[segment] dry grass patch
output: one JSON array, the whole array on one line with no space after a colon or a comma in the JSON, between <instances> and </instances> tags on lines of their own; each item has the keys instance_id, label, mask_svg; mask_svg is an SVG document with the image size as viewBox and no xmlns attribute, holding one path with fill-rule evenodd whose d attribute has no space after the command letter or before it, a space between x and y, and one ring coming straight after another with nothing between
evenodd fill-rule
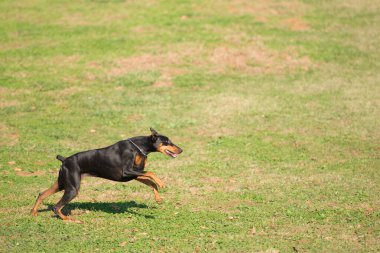
<instances>
[{"instance_id":1,"label":"dry grass patch","mask_svg":"<svg viewBox=\"0 0 380 253\"><path fill-rule=\"evenodd\" d=\"M16 106L20 104L19 101L15 100L6 101L4 100L2 101L0 101L0 108L4 108L14 106Z\"/></svg>"},{"instance_id":2,"label":"dry grass patch","mask_svg":"<svg viewBox=\"0 0 380 253\"><path fill-rule=\"evenodd\" d=\"M222 136L227 136L231 135L238 134L240 130L226 125L226 122L230 122L237 115L239 115L239 112L244 112L251 107L251 100L242 98L241 96L224 94L219 95L211 96L206 99L201 105L201 111L198 115L202 115L202 119L207 119L206 122L203 122L194 127L193 130L198 135L213 137Z\"/></svg>"},{"instance_id":3,"label":"dry grass patch","mask_svg":"<svg viewBox=\"0 0 380 253\"><path fill-rule=\"evenodd\" d=\"M307 12L309 7L305 4L299 1L294 0L288 1L260 1L238 0L233 1L229 1L225 7L229 10L230 13L240 15L250 15L258 21L262 23L267 23L271 22L271 24L279 27L283 27L295 31L305 31L311 29L308 23L303 19L303 15Z\"/></svg>"},{"instance_id":4,"label":"dry grass patch","mask_svg":"<svg viewBox=\"0 0 380 253\"><path fill-rule=\"evenodd\" d=\"M224 35L226 36L225 43L215 47L209 48L194 44L178 44L170 46L170 51L164 51L152 49L148 49L145 51L157 51L154 53L146 53L125 58L117 59L109 63L92 62L87 65L91 69L95 69L100 73L106 73L109 78L120 77L132 73L151 71L156 71L162 74L153 85L156 87L167 87L173 85L172 81L174 77L187 73L192 70L205 71L211 73L223 74L228 73L235 73L251 75L270 74L281 74L292 71L303 70L305 71L313 67L311 60L306 56L300 57L296 48L290 47L283 51L278 51L267 48L260 38L250 38L243 32L234 34L234 31L231 30ZM299 26L294 29L300 29L303 27Z\"/></svg>"},{"instance_id":5,"label":"dry grass patch","mask_svg":"<svg viewBox=\"0 0 380 253\"><path fill-rule=\"evenodd\" d=\"M228 1L227 3L229 6L229 11L232 13L242 14L263 15L278 15L295 14L300 12L300 10L305 10L307 6L301 2L296 0L284 1L277 1L273 0L261 1L239 0L235 0L233 1Z\"/></svg>"},{"instance_id":6,"label":"dry grass patch","mask_svg":"<svg viewBox=\"0 0 380 253\"><path fill-rule=\"evenodd\" d=\"M370 10L379 10L380 8L379 2L370 0L363 0L359 1L353 0L348 0L341 2L340 1L333 3L335 2L327 2L324 4L328 5L332 9L331 4L333 4L348 8L353 9L357 11Z\"/></svg>"},{"instance_id":7,"label":"dry grass patch","mask_svg":"<svg viewBox=\"0 0 380 253\"><path fill-rule=\"evenodd\" d=\"M147 53L140 55L132 56L127 58L117 59L113 61L110 68L106 73L111 77L116 77L125 75L129 73L137 72L150 71L158 71L162 74L161 78L164 80L168 80L177 75L180 74L186 73L186 71L178 66L183 63L185 58L188 57L199 55L199 50L190 46L184 45L180 47L173 47L174 49L169 52L163 52L155 54ZM91 66L99 69L103 68L97 63L92 63Z\"/></svg>"},{"instance_id":8,"label":"dry grass patch","mask_svg":"<svg viewBox=\"0 0 380 253\"><path fill-rule=\"evenodd\" d=\"M27 172L29 171L16 171L16 174L19 176L24 177L39 176L45 175L45 172L43 171Z\"/></svg>"},{"instance_id":9,"label":"dry grass patch","mask_svg":"<svg viewBox=\"0 0 380 253\"><path fill-rule=\"evenodd\" d=\"M86 26L93 25L93 22L92 22L85 17L84 16L82 13L78 12L74 13L70 12L70 14L62 17L58 22L58 24L73 26Z\"/></svg>"},{"instance_id":10,"label":"dry grass patch","mask_svg":"<svg viewBox=\"0 0 380 253\"><path fill-rule=\"evenodd\" d=\"M310 27L303 19L294 17L293 18L289 18L282 21L282 24L294 31L305 31L310 29Z\"/></svg>"},{"instance_id":11,"label":"dry grass patch","mask_svg":"<svg viewBox=\"0 0 380 253\"><path fill-rule=\"evenodd\" d=\"M17 130L10 127L3 123L0 123L0 146L13 146L18 143L20 137L19 134Z\"/></svg>"},{"instance_id":12,"label":"dry grass patch","mask_svg":"<svg viewBox=\"0 0 380 253\"><path fill-rule=\"evenodd\" d=\"M172 80L172 78L170 74L168 73L163 73L160 77L153 85L155 87L169 87L173 85Z\"/></svg>"},{"instance_id":13,"label":"dry grass patch","mask_svg":"<svg viewBox=\"0 0 380 253\"><path fill-rule=\"evenodd\" d=\"M131 72L138 72L157 69L159 66L165 63L167 64L167 59L164 59L164 57L160 55L142 54L144 55L132 56L128 58L116 60L115 63L116 67L115 67L108 72L108 75L115 76L121 76Z\"/></svg>"},{"instance_id":14,"label":"dry grass patch","mask_svg":"<svg viewBox=\"0 0 380 253\"><path fill-rule=\"evenodd\" d=\"M240 15L251 15L259 21L264 21L264 22L273 17L277 17L292 16L299 15L306 12L308 7L307 5L301 2L296 0L284 1L276 1L272 0L262 1L238 0L228 1L225 6L229 11L230 13Z\"/></svg>"},{"instance_id":15,"label":"dry grass patch","mask_svg":"<svg viewBox=\"0 0 380 253\"><path fill-rule=\"evenodd\" d=\"M65 99L65 97L74 95L75 94L82 92L86 90L86 88L79 86L69 86L71 87L67 87L60 90L57 90L46 92L46 94L52 97L56 97L59 99Z\"/></svg>"},{"instance_id":16,"label":"dry grass patch","mask_svg":"<svg viewBox=\"0 0 380 253\"><path fill-rule=\"evenodd\" d=\"M157 28L151 25L137 25L139 26L132 27L130 30L130 31L132 34L145 35L151 34L155 32Z\"/></svg>"},{"instance_id":17,"label":"dry grass patch","mask_svg":"<svg viewBox=\"0 0 380 253\"><path fill-rule=\"evenodd\" d=\"M266 74L277 74L299 69L308 70L312 65L311 60L307 57L299 57L294 49L289 48L287 51L275 51L265 47L262 43L258 43L255 41L246 46L238 47L222 46L213 50L208 58L212 71L219 73L223 73L230 70L251 75Z\"/></svg>"},{"instance_id":18,"label":"dry grass patch","mask_svg":"<svg viewBox=\"0 0 380 253\"><path fill-rule=\"evenodd\" d=\"M153 7L158 2L154 1L117 1L114 3L106 1L101 4L108 5L103 8L97 8L100 2L94 1L88 3L84 2L83 3L79 3L81 7L76 9L72 9L71 6L67 6L63 7L60 11L62 15L59 19L53 20L54 24L62 25L77 26L99 26L121 24L125 24L128 20L132 19L136 12L140 12L142 10L146 10ZM115 4L115 6L111 5Z\"/></svg>"},{"instance_id":19,"label":"dry grass patch","mask_svg":"<svg viewBox=\"0 0 380 253\"><path fill-rule=\"evenodd\" d=\"M49 59L42 59L40 63L38 64L43 65L51 65L65 67L70 67L75 64L76 64L81 60L82 56L74 54L72 55L58 55L54 57L49 57ZM33 64L35 65L36 63L34 62Z\"/></svg>"},{"instance_id":20,"label":"dry grass patch","mask_svg":"<svg viewBox=\"0 0 380 253\"><path fill-rule=\"evenodd\" d=\"M3 42L1 46L0 52L5 52L11 50L26 48L30 44L27 42L22 42L20 41L14 42L15 41L7 43Z\"/></svg>"},{"instance_id":21,"label":"dry grass patch","mask_svg":"<svg viewBox=\"0 0 380 253\"><path fill-rule=\"evenodd\" d=\"M18 89L14 88L0 87L0 98L1 100L6 99L10 97L14 97L20 95L27 94L31 94L32 92L31 90L27 89Z\"/></svg>"}]
</instances>

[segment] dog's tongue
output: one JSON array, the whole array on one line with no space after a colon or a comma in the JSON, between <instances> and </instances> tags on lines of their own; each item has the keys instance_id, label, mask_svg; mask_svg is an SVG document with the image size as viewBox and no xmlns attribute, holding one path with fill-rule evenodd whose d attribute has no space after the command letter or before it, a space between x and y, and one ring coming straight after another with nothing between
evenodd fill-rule
<instances>
[{"instance_id":1,"label":"dog's tongue","mask_svg":"<svg viewBox=\"0 0 380 253\"><path fill-rule=\"evenodd\" d=\"M177 156L178 155L168 150L165 150L166 154L170 155L171 157L176 158Z\"/></svg>"}]
</instances>

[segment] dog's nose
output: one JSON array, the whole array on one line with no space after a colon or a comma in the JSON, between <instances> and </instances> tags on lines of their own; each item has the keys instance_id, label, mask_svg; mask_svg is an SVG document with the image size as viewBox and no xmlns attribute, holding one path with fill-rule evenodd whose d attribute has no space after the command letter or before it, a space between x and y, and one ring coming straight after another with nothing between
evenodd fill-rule
<instances>
[{"instance_id":1,"label":"dog's nose","mask_svg":"<svg viewBox=\"0 0 380 253\"><path fill-rule=\"evenodd\" d=\"M181 154L183 151L181 148L177 147L178 149L178 154Z\"/></svg>"}]
</instances>

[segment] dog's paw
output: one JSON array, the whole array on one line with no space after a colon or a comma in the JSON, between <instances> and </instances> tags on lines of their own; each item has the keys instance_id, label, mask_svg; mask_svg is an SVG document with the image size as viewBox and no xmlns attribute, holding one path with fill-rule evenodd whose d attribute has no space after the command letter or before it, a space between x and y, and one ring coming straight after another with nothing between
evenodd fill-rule
<instances>
[{"instance_id":1,"label":"dog's paw","mask_svg":"<svg viewBox=\"0 0 380 253\"><path fill-rule=\"evenodd\" d=\"M157 203L158 204L162 204L163 200L161 197L160 198L156 198L155 200Z\"/></svg>"},{"instance_id":2,"label":"dog's paw","mask_svg":"<svg viewBox=\"0 0 380 253\"><path fill-rule=\"evenodd\" d=\"M31 213L29 213L33 216L38 216L38 214L37 210L31 210Z\"/></svg>"}]
</instances>

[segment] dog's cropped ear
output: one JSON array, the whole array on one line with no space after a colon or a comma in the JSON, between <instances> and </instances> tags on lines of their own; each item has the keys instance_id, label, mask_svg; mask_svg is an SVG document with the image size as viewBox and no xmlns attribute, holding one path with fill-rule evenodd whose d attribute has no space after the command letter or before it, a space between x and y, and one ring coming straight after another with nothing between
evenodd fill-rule
<instances>
[{"instance_id":1,"label":"dog's cropped ear","mask_svg":"<svg viewBox=\"0 0 380 253\"><path fill-rule=\"evenodd\" d=\"M158 132L151 127L150 128L150 129L152 136L154 140L157 139L158 135Z\"/></svg>"}]
</instances>

